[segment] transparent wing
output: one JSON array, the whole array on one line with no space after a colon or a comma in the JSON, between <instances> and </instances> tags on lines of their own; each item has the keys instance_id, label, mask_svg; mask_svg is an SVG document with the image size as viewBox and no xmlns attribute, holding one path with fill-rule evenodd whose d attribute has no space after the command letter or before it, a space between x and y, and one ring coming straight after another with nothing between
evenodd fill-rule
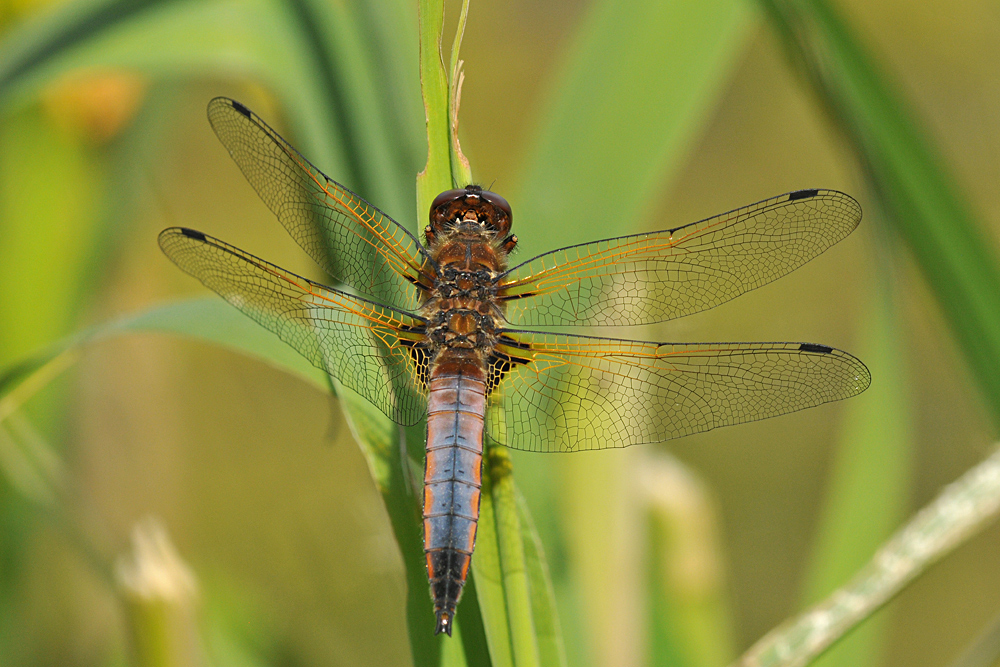
<instances>
[{"instance_id":1,"label":"transparent wing","mask_svg":"<svg viewBox=\"0 0 1000 667\"><path fill-rule=\"evenodd\" d=\"M174 263L266 328L272 331L315 365L337 378L341 384L365 397L397 423L408 425L418 422L427 410L423 379L426 375L426 358L416 346L423 338L423 319L388 308L309 281L214 238L190 229L168 228L159 235L160 247Z\"/></svg>"},{"instance_id":2,"label":"transparent wing","mask_svg":"<svg viewBox=\"0 0 1000 667\"><path fill-rule=\"evenodd\" d=\"M421 299L419 284L430 286L432 278L423 272L432 265L419 241L398 223L360 197L324 175L254 113L238 102L220 97L209 102L208 117L215 132L254 189L300 246L333 277L396 308L410 311L419 308Z\"/></svg>"},{"instance_id":3,"label":"transparent wing","mask_svg":"<svg viewBox=\"0 0 1000 667\"><path fill-rule=\"evenodd\" d=\"M491 409L487 421L487 433L494 442L527 451L556 452L602 449L662 441L716 428L768 418L856 395L870 386L870 374L861 361L840 350L816 344L786 343L734 343L672 344L514 331L504 334L491 367Z\"/></svg>"},{"instance_id":4,"label":"transparent wing","mask_svg":"<svg viewBox=\"0 0 1000 667\"><path fill-rule=\"evenodd\" d=\"M506 319L514 326L605 325L633 325L660 322L708 309L790 273L851 233L859 224L862 213L859 204L847 194L829 190L804 190L780 196L675 229L603 240L544 253L514 268L500 278L499 298L507 303Z\"/></svg>"}]
</instances>

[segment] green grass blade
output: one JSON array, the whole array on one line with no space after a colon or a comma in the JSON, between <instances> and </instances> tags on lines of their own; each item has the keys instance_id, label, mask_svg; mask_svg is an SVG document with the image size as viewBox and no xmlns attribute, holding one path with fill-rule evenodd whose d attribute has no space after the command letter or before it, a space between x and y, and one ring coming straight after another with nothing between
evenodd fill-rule
<instances>
[{"instance_id":1,"label":"green grass blade","mask_svg":"<svg viewBox=\"0 0 1000 667\"><path fill-rule=\"evenodd\" d=\"M413 177L420 167L425 145L424 129L421 117L423 111L419 78L414 76L414 66L418 61L419 48L417 17L409 0L383 0L379 3L367 2L355 3L363 33L368 37L361 46L368 51L376 79L369 84L379 94L384 133L390 138L389 149L398 152L394 160L398 176L386 183L376 186L387 187L399 183L398 191L408 195L405 206L398 211L386 209L391 214L399 213L399 222L410 221L414 198ZM418 229L422 215L418 212L417 224L410 225L411 232Z\"/></svg>"},{"instance_id":2,"label":"green grass blade","mask_svg":"<svg viewBox=\"0 0 1000 667\"><path fill-rule=\"evenodd\" d=\"M800 70L830 116L852 144L890 222L908 244L960 344L996 424L1000 424L1000 265L994 245L982 234L983 224L975 217L939 153L887 72L881 69L849 25L825 0L760 0L783 41L792 63Z\"/></svg>"},{"instance_id":3,"label":"green grass blade","mask_svg":"<svg viewBox=\"0 0 1000 667\"><path fill-rule=\"evenodd\" d=\"M560 626L556 612L553 589L539 539L526 506L515 485L509 451L502 446L489 446L486 455L473 572L484 631L492 664L502 666L565 665L566 661Z\"/></svg>"},{"instance_id":4,"label":"green grass blade","mask_svg":"<svg viewBox=\"0 0 1000 667\"><path fill-rule=\"evenodd\" d=\"M860 622L869 616L928 568L994 520L1000 512L1000 448L985 460L948 486L889 539L860 571L844 586L799 616L786 622L761 639L734 664L743 667L799 667L808 663Z\"/></svg>"},{"instance_id":5,"label":"green grass blade","mask_svg":"<svg viewBox=\"0 0 1000 667\"><path fill-rule=\"evenodd\" d=\"M529 512L525 501L515 487L519 521L521 532L528 585L531 593L531 609L535 635L541 665L555 667L567 665L567 661L560 622L557 613L555 596L541 541Z\"/></svg>"},{"instance_id":6,"label":"green grass blade","mask_svg":"<svg viewBox=\"0 0 1000 667\"><path fill-rule=\"evenodd\" d=\"M533 593L530 587L516 491L512 474L512 465L507 450L502 447L491 447L487 453L486 471L491 483L490 493L493 505L494 521L506 607L506 612L514 665L518 667L536 667L541 664L538 643L536 638L532 603Z\"/></svg>"},{"instance_id":7,"label":"green grass blade","mask_svg":"<svg viewBox=\"0 0 1000 667\"><path fill-rule=\"evenodd\" d=\"M474 574L468 578L463 590L462 599L463 612L456 616L456 631L461 631L461 641L465 666L471 667L490 667L493 663L490 655L488 642L476 585L476 578Z\"/></svg>"},{"instance_id":8,"label":"green grass blade","mask_svg":"<svg viewBox=\"0 0 1000 667\"><path fill-rule=\"evenodd\" d=\"M497 526L497 514L493 497L493 481L491 475L485 474L483 480L480 507L480 515L476 539L476 551L471 564L490 657L494 667L511 667L515 665L508 617L505 584L502 574L502 561Z\"/></svg>"},{"instance_id":9,"label":"green grass blade","mask_svg":"<svg viewBox=\"0 0 1000 667\"><path fill-rule=\"evenodd\" d=\"M403 123L390 115L392 98L380 69L391 63L375 56L381 52L382 43L375 41L381 33L370 29L359 15L365 10L348 3L333 3L326 0L303 0L288 6L297 7L298 33L311 41L308 51L313 57L321 86L329 105L317 117L324 122L334 120L348 164L346 174L340 174L339 179L352 175L351 186L396 219L409 220L413 198L412 177L419 165L419 127L412 123ZM415 88L411 86L403 89L411 93L406 97L395 94L397 105L419 114ZM404 64L400 58L393 66L402 70ZM415 27L407 25L404 34L412 34ZM412 65L412 58L405 65Z\"/></svg>"},{"instance_id":10,"label":"green grass blade","mask_svg":"<svg viewBox=\"0 0 1000 667\"><path fill-rule=\"evenodd\" d=\"M323 388L327 386L325 375L279 339L224 302L213 296L173 302L91 328L65 338L0 370L0 398L7 396L24 378L62 354L85 345L103 341L116 336L138 333L164 333L185 336L224 346L263 361Z\"/></svg>"},{"instance_id":11,"label":"green grass blade","mask_svg":"<svg viewBox=\"0 0 1000 667\"><path fill-rule=\"evenodd\" d=\"M182 335L221 345L254 357L307 380L325 389L328 385L327 376L272 334L214 296L173 303L93 328L64 340L0 373L0 402L20 385L20 381L64 352L118 335L142 332L155 332ZM398 429L364 400L347 391L340 393L351 429L366 456L373 477L383 497L404 562L408 586L408 612L412 622L410 635L414 664L438 667L441 638L432 637L433 608L428 595L422 548L419 497L410 491L414 488L411 480L403 478L411 472L401 468L398 444Z\"/></svg>"},{"instance_id":12,"label":"green grass blade","mask_svg":"<svg viewBox=\"0 0 1000 667\"><path fill-rule=\"evenodd\" d=\"M473 182L470 163L462 152L458 135L459 111L462 90L464 79L463 62L460 58L461 43L464 36L468 16L469 0L463 0L459 16L457 28L450 55L449 108L450 157L452 172L452 179L454 187L463 187Z\"/></svg>"},{"instance_id":13,"label":"green grass blade","mask_svg":"<svg viewBox=\"0 0 1000 667\"><path fill-rule=\"evenodd\" d=\"M423 225L431 203L438 193L452 188L449 134L449 87L441 51L441 43L444 20L444 0L421 0L418 4L419 18L420 50L419 60L421 88L423 96L426 122L428 153L425 168L417 177L417 209L419 217L418 223Z\"/></svg>"}]
</instances>

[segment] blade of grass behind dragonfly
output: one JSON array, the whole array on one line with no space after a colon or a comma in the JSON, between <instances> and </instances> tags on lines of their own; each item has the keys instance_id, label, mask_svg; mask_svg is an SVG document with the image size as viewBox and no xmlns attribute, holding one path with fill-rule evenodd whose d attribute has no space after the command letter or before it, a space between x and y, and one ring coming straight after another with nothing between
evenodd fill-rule
<instances>
[{"instance_id":1,"label":"blade of grass behind dragonfly","mask_svg":"<svg viewBox=\"0 0 1000 667\"><path fill-rule=\"evenodd\" d=\"M488 533L492 528L495 534L504 594L503 599L513 662L518 667L537 667L541 664L532 603L533 593L529 585L524 542L518 513L517 498L509 452L503 447L490 447L487 452L486 470L489 481L488 495L493 506L493 522L484 527ZM484 608L484 618L487 624L498 620Z\"/></svg>"},{"instance_id":2,"label":"blade of grass behind dragonfly","mask_svg":"<svg viewBox=\"0 0 1000 667\"><path fill-rule=\"evenodd\" d=\"M429 209L430 203L437 192L451 188L447 126L448 92L447 80L441 55L441 42L444 18L444 0L418 0L418 21L420 86L425 111L428 153L426 165L416 178L417 215ZM418 594L417 583L418 574L416 563L407 562L408 582L408 623L415 656L417 652L416 633L424 632L429 638L434 608L429 609L430 613L423 612L415 597L421 593L424 600L428 600L424 556L422 551L418 559L422 591ZM434 638L436 651L442 651L441 641L461 641L460 637L442 635ZM457 660L458 653L450 649L440 655L445 664ZM422 536L418 534L414 543L422 543ZM417 502L417 516L419 522L420 506Z\"/></svg>"},{"instance_id":3,"label":"blade of grass behind dragonfly","mask_svg":"<svg viewBox=\"0 0 1000 667\"><path fill-rule=\"evenodd\" d=\"M565 666L567 662L561 627L557 611L554 591L541 541L524 498L514 486L518 511L518 516L527 573L527 584L531 593L531 609L540 662L543 666Z\"/></svg>"},{"instance_id":4,"label":"blade of grass behind dragonfly","mask_svg":"<svg viewBox=\"0 0 1000 667\"><path fill-rule=\"evenodd\" d=\"M1000 424L1000 264L994 245L983 234L982 222L978 221L934 144L888 74L867 50L853 29L826 0L759 0L783 42L791 63L801 72L826 111L853 146L890 223L906 241L947 318L996 424Z\"/></svg>"},{"instance_id":5,"label":"blade of grass behind dragonfly","mask_svg":"<svg viewBox=\"0 0 1000 667\"><path fill-rule=\"evenodd\" d=\"M536 665L566 665L566 657L548 567L528 509L515 484L509 451L505 447L487 444L484 462L483 486L480 502L480 518L472 567L484 632L492 664L498 667L505 666L532 667ZM490 410L499 410L503 407L492 405Z\"/></svg>"},{"instance_id":6,"label":"blade of grass behind dragonfly","mask_svg":"<svg viewBox=\"0 0 1000 667\"><path fill-rule=\"evenodd\" d=\"M423 215L429 210L431 202L439 193L452 188L449 139L449 87L441 50L444 15L444 0L420 0L418 4L420 45L419 54L420 79L425 111L428 152L426 165L417 177L417 213Z\"/></svg>"},{"instance_id":7,"label":"blade of grass behind dragonfly","mask_svg":"<svg viewBox=\"0 0 1000 667\"><path fill-rule=\"evenodd\" d=\"M316 120L327 123L331 114L338 122L349 174L354 175L353 188L399 221L411 220L412 178L419 165L420 127L414 120L419 117L419 91L410 72L417 48L412 8L399 6L400 12L410 20L393 22L400 35L390 35L372 25L387 21L388 10L375 12L365 3L333 3L326 0L304 0L287 5L294 8L300 33L310 40L310 48L323 88L332 107ZM382 75L384 70L400 90L392 90Z\"/></svg>"},{"instance_id":8,"label":"blade of grass behind dragonfly","mask_svg":"<svg viewBox=\"0 0 1000 667\"><path fill-rule=\"evenodd\" d=\"M470 664L491 664L497 667L538 664L536 644L530 610L530 593L524 575L526 570L523 550L517 548L520 536L509 466L497 468L489 464L492 455L486 453L476 551L472 561L472 575L478 609L466 602L457 617L458 626L477 631L461 633L465 649L463 656ZM454 133L457 127L460 81L449 82L442 53L443 3L423 0L420 4L420 65L428 134L428 158L426 168L417 178L419 214L428 211L433 197L445 190L471 182L472 176ZM464 1L451 53L452 75L459 76L459 50L469 3ZM498 479L492 479L491 471L502 468L504 474ZM481 614L480 618L463 623L471 614Z\"/></svg>"},{"instance_id":9,"label":"blade of grass behind dragonfly","mask_svg":"<svg viewBox=\"0 0 1000 667\"><path fill-rule=\"evenodd\" d=\"M493 500L493 474L484 474L480 505L480 516L476 539L476 548L472 564L472 572L475 582L490 658L494 667L511 667L515 665L510 633L502 572L501 551L497 535L497 517ZM485 460L484 472L488 471L488 454Z\"/></svg>"},{"instance_id":10,"label":"blade of grass behind dragonfly","mask_svg":"<svg viewBox=\"0 0 1000 667\"><path fill-rule=\"evenodd\" d=\"M640 231L653 199L660 194L680 167L741 55L750 14L744 2L717 0L695 4L676 1L641 0L624 5L606 0L594 3L582 21L553 87L537 138L511 198L520 220L545 221L546 235L522 235L521 255L527 258L549 248L542 245L547 237L569 244ZM558 461L514 459L545 470L537 477L560 480L566 492L560 502L553 496L538 498L548 489L533 489L535 513L559 506L560 515L569 518L565 532L569 551L578 568L574 584L582 597L580 608L589 630L571 625L573 614L564 615L570 662L579 662L586 654L610 661L628 643L614 636L614 609L601 591L624 590L613 581L618 543L593 536L611 534L613 498L618 498L631 455L626 449L612 459L577 456ZM609 480L621 482L616 488Z\"/></svg>"}]
</instances>

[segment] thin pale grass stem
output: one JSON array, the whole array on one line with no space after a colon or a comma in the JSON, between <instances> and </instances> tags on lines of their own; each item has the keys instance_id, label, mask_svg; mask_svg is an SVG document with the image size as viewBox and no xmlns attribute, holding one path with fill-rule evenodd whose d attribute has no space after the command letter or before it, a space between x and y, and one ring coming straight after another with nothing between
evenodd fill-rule
<instances>
[{"instance_id":1,"label":"thin pale grass stem","mask_svg":"<svg viewBox=\"0 0 1000 667\"><path fill-rule=\"evenodd\" d=\"M993 454L943 490L936 499L922 509L877 552L869 563L846 585L796 618L791 619L769 633L733 664L742 667L797 667L806 664L874 612L931 565L990 522L1000 510L1000 448Z\"/></svg>"}]
</instances>

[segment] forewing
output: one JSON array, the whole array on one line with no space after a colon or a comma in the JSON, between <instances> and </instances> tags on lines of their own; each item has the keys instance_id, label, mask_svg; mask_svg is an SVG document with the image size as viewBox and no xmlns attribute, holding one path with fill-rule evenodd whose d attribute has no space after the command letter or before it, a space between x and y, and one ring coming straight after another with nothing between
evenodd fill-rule
<instances>
[{"instance_id":1,"label":"forewing","mask_svg":"<svg viewBox=\"0 0 1000 667\"><path fill-rule=\"evenodd\" d=\"M560 249L538 256L512 269L501 278L498 297L507 303L506 317L513 326L606 325L633 325L660 322L709 309L790 273L848 235L861 222L861 207L851 196L832 190L805 190L782 195L705 220L674 229L609 239Z\"/></svg>"},{"instance_id":2,"label":"forewing","mask_svg":"<svg viewBox=\"0 0 1000 667\"><path fill-rule=\"evenodd\" d=\"M341 384L365 397L397 423L408 425L418 422L427 410L422 378L426 375L425 358L413 346L422 340L423 321L419 318L318 284L284 270L219 240L190 229L168 228L159 235L159 244L173 262L294 348L312 363L337 378Z\"/></svg>"},{"instance_id":3,"label":"forewing","mask_svg":"<svg viewBox=\"0 0 1000 667\"><path fill-rule=\"evenodd\" d=\"M497 347L491 371L491 407L486 430L492 441L526 451L558 452L613 448L667 440L716 428L768 418L856 395L870 385L869 371L856 357L823 345L792 343L735 343L671 344L526 332L508 332Z\"/></svg>"},{"instance_id":4,"label":"forewing","mask_svg":"<svg viewBox=\"0 0 1000 667\"><path fill-rule=\"evenodd\" d=\"M291 235L314 260L336 279L399 309L414 310L421 305L421 293L418 284L429 286L432 279L422 271L431 266L426 253L417 239L395 221L360 197L323 174L254 113L238 102L222 97L211 100L208 109L208 116L213 129L249 182Z\"/></svg>"}]
</instances>

